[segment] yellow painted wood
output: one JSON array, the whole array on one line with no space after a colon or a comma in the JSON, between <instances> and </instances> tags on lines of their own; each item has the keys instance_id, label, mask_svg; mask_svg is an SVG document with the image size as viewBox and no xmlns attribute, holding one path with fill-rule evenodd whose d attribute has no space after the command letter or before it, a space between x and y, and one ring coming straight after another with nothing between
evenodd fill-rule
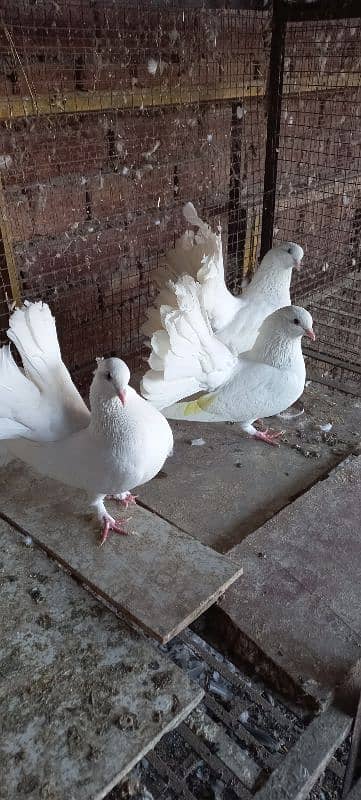
<instances>
[{"instance_id":1,"label":"yellow painted wood","mask_svg":"<svg viewBox=\"0 0 361 800\"><path fill-rule=\"evenodd\" d=\"M216 101L239 98L263 96L264 85L260 82L247 86L243 85L238 86L182 87L172 89L164 87L109 91L75 92L55 96L41 95L36 96L37 110L31 97L20 97L12 96L0 98L0 119L8 119L18 117L38 115L49 115L65 113L82 113L94 111L103 111L116 108L123 109L139 109Z\"/></svg>"},{"instance_id":2,"label":"yellow painted wood","mask_svg":"<svg viewBox=\"0 0 361 800\"><path fill-rule=\"evenodd\" d=\"M0 97L0 120L31 116L54 115L68 113L82 113L115 109L142 109L230 100L244 100L248 98L264 96L266 85L264 80L247 84L243 82L232 85L225 85L202 87L186 86L174 87L134 88L130 90L75 92L20 97L16 96ZM342 72L329 75L314 74L299 81L285 77L284 96L319 91L332 91L343 88L353 88L361 86L361 73L351 73Z\"/></svg>"},{"instance_id":3,"label":"yellow painted wood","mask_svg":"<svg viewBox=\"0 0 361 800\"><path fill-rule=\"evenodd\" d=\"M8 218L6 203L2 182L0 176L0 227L4 248L5 256L12 296L12 301L19 305L21 304L21 291L14 253L11 233L11 229Z\"/></svg>"},{"instance_id":4,"label":"yellow painted wood","mask_svg":"<svg viewBox=\"0 0 361 800\"><path fill-rule=\"evenodd\" d=\"M252 238L251 253L252 262L253 268L256 262L258 245L261 232L261 227L260 223L261 217L260 210L258 210L255 215L252 228Z\"/></svg>"},{"instance_id":5,"label":"yellow painted wood","mask_svg":"<svg viewBox=\"0 0 361 800\"><path fill-rule=\"evenodd\" d=\"M261 215L261 209L256 209L251 217L250 224L248 224L246 238L243 263L243 274L246 275L254 269L256 263L258 242L261 231L260 225Z\"/></svg>"}]
</instances>

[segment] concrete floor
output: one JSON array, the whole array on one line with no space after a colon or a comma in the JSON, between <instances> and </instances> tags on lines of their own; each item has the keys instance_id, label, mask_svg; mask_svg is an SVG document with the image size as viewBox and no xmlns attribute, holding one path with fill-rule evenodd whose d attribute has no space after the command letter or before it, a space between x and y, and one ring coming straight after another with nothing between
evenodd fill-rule
<instances>
[{"instance_id":1,"label":"concrete floor","mask_svg":"<svg viewBox=\"0 0 361 800\"><path fill-rule=\"evenodd\" d=\"M281 446L276 448L246 438L235 424L172 423L175 439L174 454L157 478L139 490L139 499L146 505L171 522L206 544L221 552L226 552L328 472L339 461L357 448L361 440L361 400L313 383L308 386L302 399L305 410L303 415L292 420L277 418L266 421L272 428L286 430ZM191 442L201 438L205 442L200 446L192 446ZM331 431L322 431L320 426L332 423Z\"/></svg>"}]
</instances>

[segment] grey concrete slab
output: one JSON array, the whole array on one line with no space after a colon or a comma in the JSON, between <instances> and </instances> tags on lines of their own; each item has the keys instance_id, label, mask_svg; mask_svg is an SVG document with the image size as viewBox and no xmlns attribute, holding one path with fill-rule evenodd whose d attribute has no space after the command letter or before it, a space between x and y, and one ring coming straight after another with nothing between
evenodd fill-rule
<instances>
[{"instance_id":1,"label":"grey concrete slab","mask_svg":"<svg viewBox=\"0 0 361 800\"><path fill-rule=\"evenodd\" d=\"M1 520L0 525L1 558L0 583L2 613L0 623L0 797L4 800L96 800L103 797L161 737L163 733L179 723L201 700L203 692L189 681L185 674L151 645L142 635L138 635L80 587L40 550L24 545L22 536Z\"/></svg>"},{"instance_id":2,"label":"grey concrete slab","mask_svg":"<svg viewBox=\"0 0 361 800\"><path fill-rule=\"evenodd\" d=\"M0 512L18 525L69 568L100 596L112 603L114 607L144 630L162 642L168 641L214 603L232 582L243 573L241 566L220 555L151 512L138 506L123 512L125 518L130 518L126 527L138 535L124 536L113 535L101 549L97 545L98 530L97 523L86 517L86 499L82 492L75 491L58 483L39 476L20 462L13 462L0 472ZM113 515L120 514L113 504Z\"/></svg>"},{"instance_id":3,"label":"grey concrete slab","mask_svg":"<svg viewBox=\"0 0 361 800\"><path fill-rule=\"evenodd\" d=\"M336 708L334 706L314 719L271 776L263 788L256 793L254 800L306 800L313 786L326 767L330 759L337 748L345 739L351 727L352 719Z\"/></svg>"},{"instance_id":4,"label":"grey concrete slab","mask_svg":"<svg viewBox=\"0 0 361 800\"><path fill-rule=\"evenodd\" d=\"M227 593L218 612L228 632L226 638L231 642L233 650L241 652L247 638L264 657L284 673L292 683L322 703L327 701L336 685L361 655L361 628L359 618L361 602L361 569L360 565L361 537L360 509L361 505L361 457L352 457L333 471L330 477L316 485L230 552L233 558L241 559L244 567L244 578Z\"/></svg>"},{"instance_id":5,"label":"grey concrete slab","mask_svg":"<svg viewBox=\"0 0 361 800\"><path fill-rule=\"evenodd\" d=\"M187 532L220 552L228 551L331 469L361 439L361 402L324 388L309 386L304 396L305 414L293 421L277 418L267 421L273 428L285 430L284 441L278 449L246 438L237 425L217 424L171 423L175 437L174 456L167 461L161 475L140 489L139 496L146 505ZM321 431L320 424L333 424L329 432ZM203 439L205 444L192 446L191 442Z\"/></svg>"}]
</instances>

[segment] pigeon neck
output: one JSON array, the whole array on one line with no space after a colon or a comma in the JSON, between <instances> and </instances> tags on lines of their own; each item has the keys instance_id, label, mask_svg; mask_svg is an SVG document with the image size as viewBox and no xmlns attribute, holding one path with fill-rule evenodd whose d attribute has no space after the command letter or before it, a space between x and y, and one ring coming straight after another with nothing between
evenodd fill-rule
<instances>
[{"instance_id":1,"label":"pigeon neck","mask_svg":"<svg viewBox=\"0 0 361 800\"><path fill-rule=\"evenodd\" d=\"M90 427L92 432L105 438L109 438L113 441L122 434L122 430L129 417L129 406L132 400L128 386L127 395L127 401L124 407L117 396L110 399L95 395L91 399L91 420Z\"/></svg>"},{"instance_id":2,"label":"pigeon neck","mask_svg":"<svg viewBox=\"0 0 361 800\"><path fill-rule=\"evenodd\" d=\"M264 336L262 335L258 337L251 351L254 360L282 369L294 368L300 358L304 364L301 343L301 337L291 339L285 335L283 331L276 331L270 335Z\"/></svg>"},{"instance_id":3,"label":"pigeon neck","mask_svg":"<svg viewBox=\"0 0 361 800\"><path fill-rule=\"evenodd\" d=\"M271 303L274 298L278 305L288 305L290 301L289 297L292 269L281 268L277 265L272 264L267 266L261 266L255 274L250 287L252 291L256 290L257 294L263 292L267 298L267 302Z\"/></svg>"}]
</instances>

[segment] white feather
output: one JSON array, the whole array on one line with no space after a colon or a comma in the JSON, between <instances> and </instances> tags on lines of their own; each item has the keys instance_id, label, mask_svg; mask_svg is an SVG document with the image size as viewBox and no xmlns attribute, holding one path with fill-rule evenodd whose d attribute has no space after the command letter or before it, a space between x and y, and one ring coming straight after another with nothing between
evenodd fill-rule
<instances>
[{"instance_id":1,"label":"white feather","mask_svg":"<svg viewBox=\"0 0 361 800\"><path fill-rule=\"evenodd\" d=\"M10 346L5 346L0 349L0 439L25 438L37 441L53 441L89 424L89 411L75 387L61 357L54 320L48 307L41 303L25 303L23 307L14 311L11 316L8 336L15 344L22 358L24 372L17 366L10 352Z\"/></svg>"}]
</instances>

